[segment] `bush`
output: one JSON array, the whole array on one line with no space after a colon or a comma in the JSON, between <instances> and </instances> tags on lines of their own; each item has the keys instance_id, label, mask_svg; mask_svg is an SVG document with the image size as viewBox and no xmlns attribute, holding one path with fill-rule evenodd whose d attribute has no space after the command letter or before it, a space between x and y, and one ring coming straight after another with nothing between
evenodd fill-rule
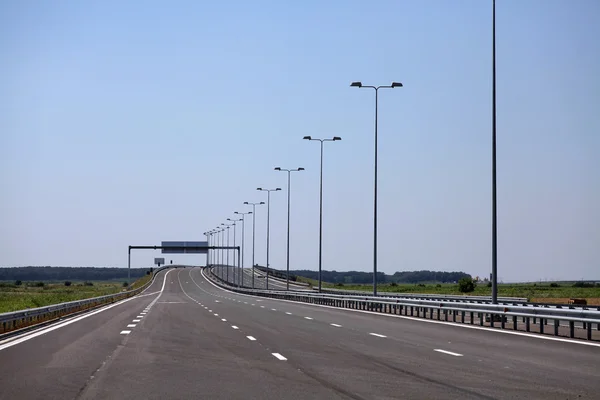
<instances>
[{"instance_id":1,"label":"bush","mask_svg":"<svg viewBox=\"0 0 600 400\"><path fill-rule=\"evenodd\" d=\"M71 286L72 283L69 281L65 281L64 284L66 286Z\"/></svg>"},{"instance_id":2,"label":"bush","mask_svg":"<svg viewBox=\"0 0 600 400\"><path fill-rule=\"evenodd\" d=\"M344 284L340 282L336 284L336 286L341 287L345 286L344 285Z\"/></svg>"},{"instance_id":3,"label":"bush","mask_svg":"<svg viewBox=\"0 0 600 400\"><path fill-rule=\"evenodd\" d=\"M573 287L580 288L592 288L595 286L594 283L580 281L573 284Z\"/></svg>"},{"instance_id":4,"label":"bush","mask_svg":"<svg viewBox=\"0 0 600 400\"><path fill-rule=\"evenodd\" d=\"M35 285L35 287L43 287L45 286L44 282L36 282Z\"/></svg>"},{"instance_id":5,"label":"bush","mask_svg":"<svg viewBox=\"0 0 600 400\"><path fill-rule=\"evenodd\" d=\"M128 282L123 282L123 287L125 287L125 288L129 286Z\"/></svg>"},{"instance_id":6,"label":"bush","mask_svg":"<svg viewBox=\"0 0 600 400\"><path fill-rule=\"evenodd\" d=\"M152 273L150 271L146 271L146 275L150 275Z\"/></svg>"},{"instance_id":7,"label":"bush","mask_svg":"<svg viewBox=\"0 0 600 400\"><path fill-rule=\"evenodd\" d=\"M22 281L20 280L16 280L15 283L16 286L18 286L22 285Z\"/></svg>"},{"instance_id":8,"label":"bush","mask_svg":"<svg viewBox=\"0 0 600 400\"><path fill-rule=\"evenodd\" d=\"M399 285L395 282L391 282L390 285L390 286L395 287Z\"/></svg>"},{"instance_id":9,"label":"bush","mask_svg":"<svg viewBox=\"0 0 600 400\"><path fill-rule=\"evenodd\" d=\"M560 287L560 285L558 283L554 282L553 281L550 285L550 287L555 288Z\"/></svg>"},{"instance_id":10,"label":"bush","mask_svg":"<svg viewBox=\"0 0 600 400\"><path fill-rule=\"evenodd\" d=\"M458 288L460 292L465 293L473 292L474 291L476 286L472 278L471 278L464 277L459 280L458 284Z\"/></svg>"},{"instance_id":11,"label":"bush","mask_svg":"<svg viewBox=\"0 0 600 400\"><path fill-rule=\"evenodd\" d=\"M87 281L82 285L87 286L92 286L94 285L93 282L89 282Z\"/></svg>"},{"instance_id":12,"label":"bush","mask_svg":"<svg viewBox=\"0 0 600 400\"><path fill-rule=\"evenodd\" d=\"M492 286L492 282L490 281L488 281L486 286L489 288L493 287Z\"/></svg>"},{"instance_id":13,"label":"bush","mask_svg":"<svg viewBox=\"0 0 600 400\"><path fill-rule=\"evenodd\" d=\"M436 287L437 288L441 288L441 284L437 284Z\"/></svg>"}]
</instances>

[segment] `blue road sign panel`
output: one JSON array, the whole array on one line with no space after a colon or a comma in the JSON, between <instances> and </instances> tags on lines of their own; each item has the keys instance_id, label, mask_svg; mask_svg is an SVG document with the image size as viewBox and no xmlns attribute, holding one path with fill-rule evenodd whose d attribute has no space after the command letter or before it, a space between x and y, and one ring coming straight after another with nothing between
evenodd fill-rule
<instances>
[{"instance_id":1,"label":"blue road sign panel","mask_svg":"<svg viewBox=\"0 0 600 400\"><path fill-rule=\"evenodd\" d=\"M161 243L162 249L162 254L207 254L208 241L187 241L189 242L181 241L164 241ZM172 246L172 249L168 248Z\"/></svg>"}]
</instances>

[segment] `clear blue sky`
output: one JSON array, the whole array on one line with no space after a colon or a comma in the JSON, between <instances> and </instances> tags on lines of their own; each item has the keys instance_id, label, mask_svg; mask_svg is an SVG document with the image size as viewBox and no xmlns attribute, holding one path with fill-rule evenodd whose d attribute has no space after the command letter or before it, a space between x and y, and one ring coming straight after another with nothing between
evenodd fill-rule
<instances>
[{"instance_id":1,"label":"clear blue sky","mask_svg":"<svg viewBox=\"0 0 600 400\"><path fill-rule=\"evenodd\" d=\"M491 0L423 1L237 1L118 2L108 1L1 2L0 13L0 265L126 266L128 244L156 244L164 240L204 240L202 233L233 217L233 211L249 211L241 203L267 200L255 187L282 187L284 191L271 195L271 266L285 268L286 174L272 171L274 166L307 168L293 177L291 269L318 269L319 145L301 140L304 135L320 137L342 136L342 142L326 143L324 179L324 269L369 271L372 267L373 144L374 97L372 91L348 87L352 80L374 85L402 81L405 88L381 91L379 104L380 232L379 269L387 273L404 270L463 270L474 275L488 275L491 267ZM600 2L593 0L497 0L499 278L505 280L600 279ZM265 265L265 208L257 212L257 262ZM149 266L158 252L134 252L132 266ZM174 262L201 263L198 257L174 256Z\"/></svg>"}]
</instances>

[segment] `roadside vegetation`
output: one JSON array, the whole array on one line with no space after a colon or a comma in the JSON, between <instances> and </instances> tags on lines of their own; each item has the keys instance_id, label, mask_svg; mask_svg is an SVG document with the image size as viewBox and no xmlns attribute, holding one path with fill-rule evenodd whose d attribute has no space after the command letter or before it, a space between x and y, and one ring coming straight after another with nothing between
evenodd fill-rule
<instances>
[{"instance_id":1,"label":"roadside vegetation","mask_svg":"<svg viewBox=\"0 0 600 400\"><path fill-rule=\"evenodd\" d=\"M587 299L589 304L600 305L600 284L588 282L537 282L535 283L515 283L498 285L498 295L502 297L519 297L526 298L530 301L541 302L567 302L571 298L580 298ZM387 283L378 285L378 292L433 294L491 296L491 283L475 283L472 291L460 291L460 282L455 284L451 283L430 283L408 284ZM372 291L372 284L334 284L327 282L322 282L322 287L347 290ZM300 281L309 283L314 287L318 287L318 281L299 276Z\"/></svg>"},{"instance_id":2,"label":"roadside vegetation","mask_svg":"<svg viewBox=\"0 0 600 400\"><path fill-rule=\"evenodd\" d=\"M4 281L0 282L0 313L16 311L31 308L43 307L49 305L95 297L117 293L127 289L127 282L119 281L60 281L62 282L26 281L17 280L15 281ZM151 279L151 274L147 274L135 281L131 286L133 289L142 286Z\"/></svg>"}]
</instances>

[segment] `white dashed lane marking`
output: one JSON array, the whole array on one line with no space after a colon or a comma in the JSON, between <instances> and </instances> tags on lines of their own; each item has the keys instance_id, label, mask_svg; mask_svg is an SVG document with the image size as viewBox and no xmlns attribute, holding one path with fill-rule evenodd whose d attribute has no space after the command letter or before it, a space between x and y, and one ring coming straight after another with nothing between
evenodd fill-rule
<instances>
[{"instance_id":1,"label":"white dashed lane marking","mask_svg":"<svg viewBox=\"0 0 600 400\"><path fill-rule=\"evenodd\" d=\"M130 333L132 332L129 330L124 330L120 332L120 334L125 335L129 334Z\"/></svg>"},{"instance_id":2,"label":"white dashed lane marking","mask_svg":"<svg viewBox=\"0 0 600 400\"><path fill-rule=\"evenodd\" d=\"M232 324L232 328L236 330L239 329L237 326L233 325Z\"/></svg>"},{"instance_id":3,"label":"white dashed lane marking","mask_svg":"<svg viewBox=\"0 0 600 400\"><path fill-rule=\"evenodd\" d=\"M279 353L272 353L272 355L276 357L278 359L284 361L288 359L286 358Z\"/></svg>"},{"instance_id":4,"label":"white dashed lane marking","mask_svg":"<svg viewBox=\"0 0 600 400\"><path fill-rule=\"evenodd\" d=\"M136 327L136 324L129 324L128 323L127 328L132 328Z\"/></svg>"},{"instance_id":5,"label":"white dashed lane marking","mask_svg":"<svg viewBox=\"0 0 600 400\"><path fill-rule=\"evenodd\" d=\"M440 349L434 349L434 351L450 355L458 357L462 357L463 355L461 354L448 351Z\"/></svg>"},{"instance_id":6,"label":"white dashed lane marking","mask_svg":"<svg viewBox=\"0 0 600 400\"><path fill-rule=\"evenodd\" d=\"M370 335L383 338L387 338L385 337L387 336L379 334L375 333L369 333Z\"/></svg>"},{"instance_id":7,"label":"white dashed lane marking","mask_svg":"<svg viewBox=\"0 0 600 400\"><path fill-rule=\"evenodd\" d=\"M343 327L341 325L333 323L332 323L329 325L336 327Z\"/></svg>"},{"instance_id":8,"label":"white dashed lane marking","mask_svg":"<svg viewBox=\"0 0 600 400\"><path fill-rule=\"evenodd\" d=\"M252 336L247 336L247 338L251 341L255 341L256 339Z\"/></svg>"},{"instance_id":9,"label":"white dashed lane marking","mask_svg":"<svg viewBox=\"0 0 600 400\"><path fill-rule=\"evenodd\" d=\"M308 320L312 320L314 318L310 317L303 317Z\"/></svg>"}]
</instances>

